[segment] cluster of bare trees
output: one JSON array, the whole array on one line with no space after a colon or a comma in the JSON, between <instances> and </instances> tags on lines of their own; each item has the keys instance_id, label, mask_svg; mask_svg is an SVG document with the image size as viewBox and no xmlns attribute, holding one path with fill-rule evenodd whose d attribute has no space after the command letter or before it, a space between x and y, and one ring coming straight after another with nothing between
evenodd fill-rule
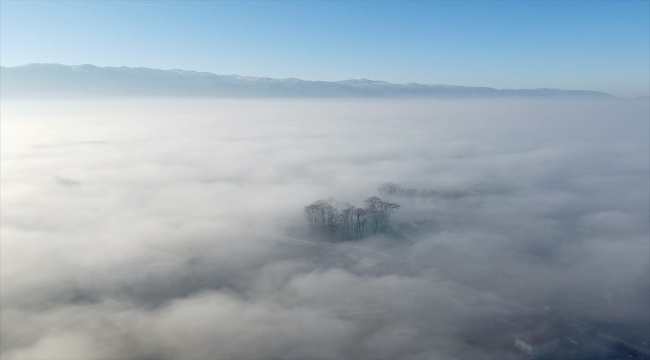
<instances>
[{"instance_id":1,"label":"cluster of bare trees","mask_svg":"<svg viewBox=\"0 0 650 360\"><path fill-rule=\"evenodd\" d=\"M398 204L388 202L384 201L378 197L374 196L364 201L365 207L357 207L353 205L345 204L339 209L333 205L333 199L323 200L319 200L309 205L305 206L304 211L311 232L326 235L332 240L344 240L359 239L364 237L368 233L376 234L381 232L385 232L388 228L390 214L395 210L399 208Z\"/></svg>"}]
</instances>

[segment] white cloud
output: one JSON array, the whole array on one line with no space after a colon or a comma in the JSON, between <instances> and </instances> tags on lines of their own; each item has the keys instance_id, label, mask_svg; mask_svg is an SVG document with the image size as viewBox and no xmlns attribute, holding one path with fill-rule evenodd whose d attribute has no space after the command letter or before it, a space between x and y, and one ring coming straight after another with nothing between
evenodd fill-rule
<instances>
[{"instance_id":1,"label":"white cloud","mask_svg":"<svg viewBox=\"0 0 650 360\"><path fill-rule=\"evenodd\" d=\"M7 359L72 358L94 359L315 358L428 358L504 357L502 351L485 347L485 341L499 342L506 334L497 319L521 316L542 303L569 310L586 321L605 321L639 331L648 330L648 166L648 108L633 102L452 102L132 100L81 102L24 102L3 100L2 121L1 336L2 357ZM433 189L444 195L432 199L396 199L402 206L393 219L411 241L372 236L354 245L386 252L393 259L357 249L311 246L264 235L269 232L301 237L302 206L328 196L360 205L385 180L410 188ZM490 341L471 331L480 326L490 329Z\"/></svg>"}]
</instances>

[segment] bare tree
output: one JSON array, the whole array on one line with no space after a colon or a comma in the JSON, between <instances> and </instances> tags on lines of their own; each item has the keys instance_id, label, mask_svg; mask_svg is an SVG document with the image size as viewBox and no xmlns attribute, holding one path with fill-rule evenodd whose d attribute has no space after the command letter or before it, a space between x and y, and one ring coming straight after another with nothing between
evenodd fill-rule
<instances>
[{"instance_id":1,"label":"bare tree","mask_svg":"<svg viewBox=\"0 0 650 360\"><path fill-rule=\"evenodd\" d=\"M354 214L356 221L356 225L357 235L359 238L363 238L367 214L366 210L362 208L356 208L354 212Z\"/></svg>"},{"instance_id":2,"label":"bare tree","mask_svg":"<svg viewBox=\"0 0 650 360\"><path fill-rule=\"evenodd\" d=\"M335 207L330 204L327 204L324 209L325 213L326 223L326 229L329 234L331 240L332 239L337 229L338 211Z\"/></svg>"},{"instance_id":3,"label":"bare tree","mask_svg":"<svg viewBox=\"0 0 650 360\"><path fill-rule=\"evenodd\" d=\"M315 204L311 204L309 205L304 207L304 212L308 222L310 231L313 232L318 228L318 212L317 205Z\"/></svg>"},{"instance_id":4,"label":"bare tree","mask_svg":"<svg viewBox=\"0 0 650 360\"><path fill-rule=\"evenodd\" d=\"M373 196L365 200L367 214L370 216L372 222L373 230L374 235L379 231L381 222L382 220L382 216L381 209L383 201L377 196Z\"/></svg>"},{"instance_id":5,"label":"bare tree","mask_svg":"<svg viewBox=\"0 0 650 360\"><path fill-rule=\"evenodd\" d=\"M346 240L352 237L354 232L353 226L354 218L354 214L356 207L348 204L345 204L339 215L339 228L340 234L342 239Z\"/></svg>"},{"instance_id":6,"label":"bare tree","mask_svg":"<svg viewBox=\"0 0 650 360\"><path fill-rule=\"evenodd\" d=\"M382 219L382 231L386 232L389 219L389 217L392 211L399 208L401 206L399 205L394 203L384 202L383 202L379 205L381 205Z\"/></svg>"}]
</instances>

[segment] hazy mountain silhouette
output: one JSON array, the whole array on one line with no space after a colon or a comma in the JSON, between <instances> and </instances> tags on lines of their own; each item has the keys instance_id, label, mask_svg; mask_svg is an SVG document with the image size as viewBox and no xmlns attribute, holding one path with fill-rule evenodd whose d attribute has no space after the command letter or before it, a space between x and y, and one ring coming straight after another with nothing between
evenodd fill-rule
<instances>
[{"instance_id":1,"label":"hazy mountain silhouette","mask_svg":"<svg viewBox=\"0 0 650 360\"><path fill-rule=\"evenodd\" d=\"M544 88L532 89L498 89L486 87L479 87L419 84L415 83L399 84L363 79L353 79L334 82L301 80L295 78L279 79L233 75L219 75L211 73L180 70L165 70L137 67L99 67L92 65L69 66L58 64L30 64L16 67L1 67L0 77L1 93L2 97L114 96L179 96L265 98L344 98L348 97L413 98L421 97L442 98L494 98L517 97L552 98L615 98L611 95L603 92L582 90L565 90Z\"/></svg>"}]
</instances>

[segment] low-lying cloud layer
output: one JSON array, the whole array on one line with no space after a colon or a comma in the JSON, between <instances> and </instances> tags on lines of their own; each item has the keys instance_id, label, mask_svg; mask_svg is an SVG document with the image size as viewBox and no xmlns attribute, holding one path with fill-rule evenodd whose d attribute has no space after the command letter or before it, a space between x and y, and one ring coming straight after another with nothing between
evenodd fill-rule
<instances>
[{"instance_id":1,"label":"low-lying cloud layer","mask_svg":"<svg viewBox=\"0 0 650 360\"><path fill-rule=\"evenodd\" d=\"M642 338L649 330L649 134L647 102L500 102L338 101L113 100L86 102L46 102L2 101L1 353L3 359L439 359L510 358L514 333L532 325L523 323L543 306L625 338ZM391 221L402 237L371 236L343 247L320 245L304 232L303 206L330 196L358 205L376 193L377 185L389 181L414 189L432 189L451 196L395 198L401 206Z\"/></svg>"}]
</instances>

